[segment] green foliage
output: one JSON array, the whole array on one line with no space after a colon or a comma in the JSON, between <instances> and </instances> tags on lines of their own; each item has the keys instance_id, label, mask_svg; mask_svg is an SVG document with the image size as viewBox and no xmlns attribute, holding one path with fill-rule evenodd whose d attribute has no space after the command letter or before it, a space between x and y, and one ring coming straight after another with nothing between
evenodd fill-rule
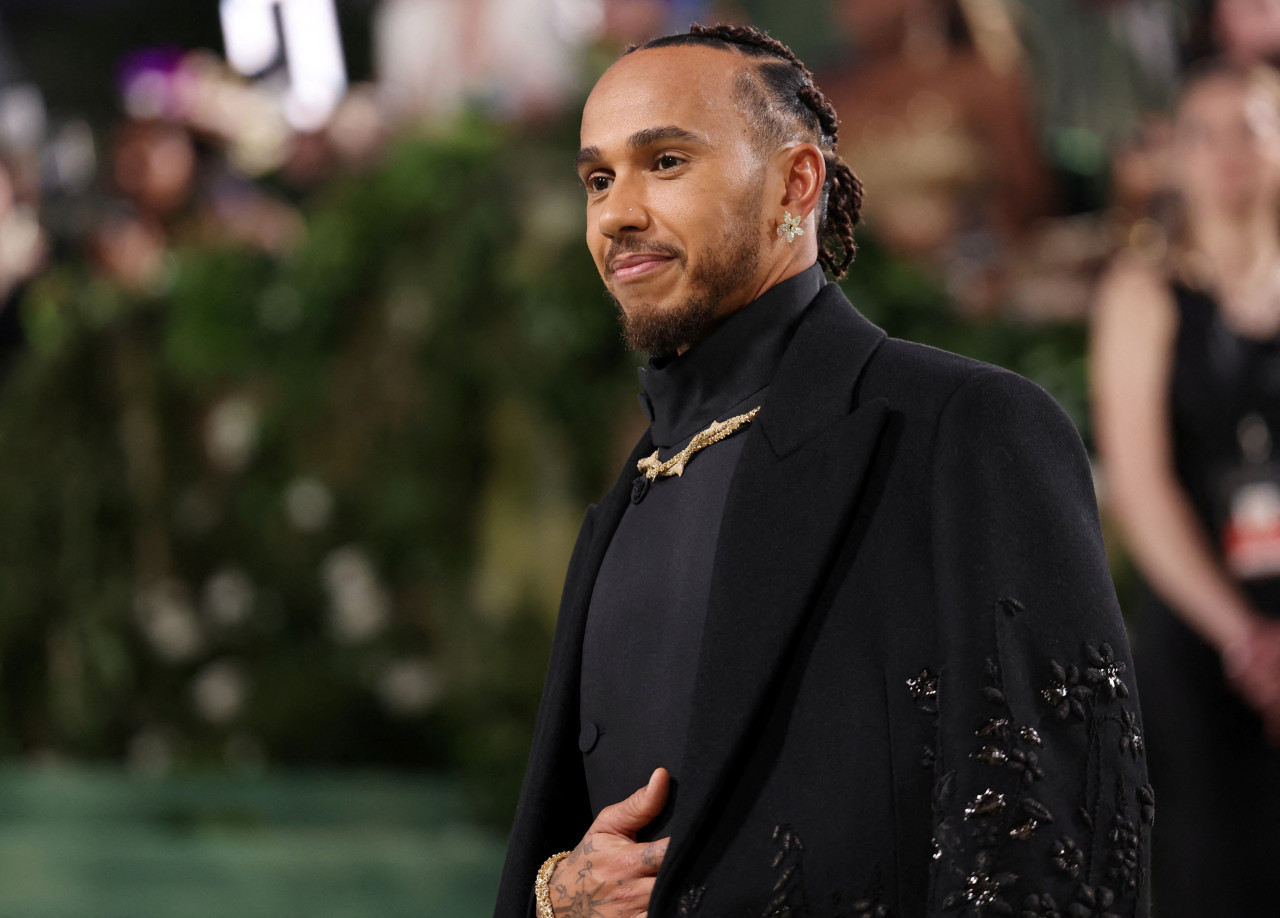
<instances>
[{"instance_id":1,"label":"green foliage","mask_svg":"<svg viewBox=\"0 0 1280 918\"><path fill-rule=\"evenodd\" d=\"M562 571L582 509L612 476L614 418L634 380L589 258L581 257L580 199L570 168L491 126L470 123L447 137L404 142L380 169L332 184L309 208L307 242L284 262L236 248L184 248L172 253L163 295L134 296L69 265L39 281L23 308L32 346L0 394L0 749L130 757L144 767L167 762L348 762L442 766L487 755L485 800L503 790L490 812L505 812L523 764L555 612L555 586L534 568ZM508 661L499 673L486 666L493 648Z\"/></svg>"},{"instance_id":2,"label":"green foliage","mask_svg":"<svg viewBox=\"0 0 1280 918\"><path fill-rule=\"evenodd\" d=\"M280 262L238 248L183 248L171 254L163 294L132 295L70 264L40 280L23 306L32 345L0 392L0 750L127 758L146 770L174 764L353 763L456 768L482 813L500 823L509 817L527 753L562 577L583 508L603 492L636 430L633 361L619 347L614 315L582 244L581 193L566 162L575 140L468 123L446 135L401 142L378 170L334 182L309 204L306 243ZM847 286L857 305L892 332L1013 366L1042 382L1082 418L1082 332L992 322L976 327L957 318L924 275L867 245Z\"/></svg>"}]
</instances>

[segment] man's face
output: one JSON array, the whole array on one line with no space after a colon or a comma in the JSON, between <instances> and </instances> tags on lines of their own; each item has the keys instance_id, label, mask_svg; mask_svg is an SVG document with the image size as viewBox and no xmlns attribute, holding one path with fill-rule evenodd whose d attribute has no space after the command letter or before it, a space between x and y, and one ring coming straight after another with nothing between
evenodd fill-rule
<instances>
[{"instance_id":1,"label":"man's face","mask_svg":"<svg viewBox=\"0 0 1280 918\"><path fill-rule=\"evenodd\" d=\"M618 303L629 346L661 355L698 342L723 318L758 295L761 254L770 233L764 206L766 167L752 141L748 118L735 103L734 80L744 62L731 52L688 46L637 51L616 63L597 83L583 111L578 171L587 193L587 242L606 287Z\"/></svg>"}]
</instances>

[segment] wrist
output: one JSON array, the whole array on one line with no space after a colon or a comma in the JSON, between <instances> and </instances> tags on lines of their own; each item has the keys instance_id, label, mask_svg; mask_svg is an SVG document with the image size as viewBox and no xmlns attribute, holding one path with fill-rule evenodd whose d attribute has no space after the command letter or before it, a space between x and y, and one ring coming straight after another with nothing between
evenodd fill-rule
<instances>
[{"instance_id":1,"label":"wrist","mask_svg":"<svg viewBox=\"0 0 1280 918\"><path fill-rule=\"evenodd\" d=\"M1225 665L1236 659L1247 659L1250 649L1257 637L1261 622L1258 616L1246 607L1231 610L1235 613L1226 618L1216 630L1216 634L1206 635L1216 647Z\"/></svg>"},{"instance_id":2,"label":"wrist","mask_svg":"<svg viewBox=\"0 0 1280 918\"><path fill-rule=\"evenodd\" d=\"M554 918L554 910L550 898L550 891L554 874L556 869L562 861L570 855L570 850L553 855L543 862L536 875L534 888L537 918Z\"/></svg>"}]
</instances>

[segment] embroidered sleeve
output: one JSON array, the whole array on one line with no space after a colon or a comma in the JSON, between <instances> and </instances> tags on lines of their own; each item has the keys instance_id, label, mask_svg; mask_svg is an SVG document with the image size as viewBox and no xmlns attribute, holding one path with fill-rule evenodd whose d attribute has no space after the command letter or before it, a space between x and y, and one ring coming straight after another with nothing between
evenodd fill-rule
<instances>
[{"instance_id":1,"label":"embroidered sleeve","mask_svg":"<svg viewBox=\"0 0 1280 918\"><path fill-rule=\"evenodd\" d=\"M953 395L938 430L933 491L933 546L942 659L930 684L938 727L934 766L934 850L929 915L1018 916L1025 918L1116 918L1147 915L1147 851L1155 801L1146 777L1141 721L1128 645L1101 543L1091 479L1080 441L1068 419L1045 393L1019 377L995 371L972 378ZM918 692L921 675L910 674L903 691Z\"/></svg>"}]
</instances>

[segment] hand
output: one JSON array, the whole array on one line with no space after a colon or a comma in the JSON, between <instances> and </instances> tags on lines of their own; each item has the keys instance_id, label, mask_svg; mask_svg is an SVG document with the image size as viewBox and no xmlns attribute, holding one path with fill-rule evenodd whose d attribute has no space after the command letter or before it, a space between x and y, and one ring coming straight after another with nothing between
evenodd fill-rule
<instances>
[{"instance_id":1,"label":"hand","mask_svg":"<svg viewBox=\"0 0 1280 918\"><path fill-rule=\"evenodd\" d=\"M1245 637L1224 648L1222 656L1228 681L1259 715L1262 719L1264 728L1272 745L1280 746L1280 621L1257 617L1251 623Z\"/></svg>"},{"instance_id":2,"label":"hand","mask_svg":"<svg viewBox=\"0 0 1280 918\"><path fill-rule=\"evenodd\" d=\"M550 898L555 914L569 918L629 918L646 915L657 874L669 845L669 837L644 844L636 842L636 834L656 818L666 803L670 788L670 776L664 768L657 768L646 785L624 800L603 809L576 848L557 866L550 879Z\"/></svg>"}]
</instances>

